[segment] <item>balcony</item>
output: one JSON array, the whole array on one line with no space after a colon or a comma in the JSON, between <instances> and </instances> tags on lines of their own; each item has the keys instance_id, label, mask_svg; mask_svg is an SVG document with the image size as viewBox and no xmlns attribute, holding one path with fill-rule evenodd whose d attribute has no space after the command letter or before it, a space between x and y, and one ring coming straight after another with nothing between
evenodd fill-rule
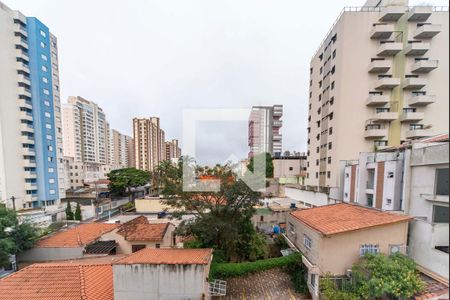
<instances>
[{"instance_id":1,"label":"balcony","mask_svg":"<svg viewBox=\"0 0 450 300\"><path fill-rule=\"evenodd\" d=\"M414 34L414 38L417 39L430 39L432 38L441 32L442 28L442 26L441 25L429 24L424 24L418 28Z\"/></svg>"},{"instance_id":2,"label":"balcony","mask_svg":"<svg viewBox=\"0 0 450 300\"><path fill-rule=\"evenodd\" d=\"M21 136L21 142L25 144L35 144L34 139L32 137L26 136Z\"/></svg>"},{"instance_id":3,"label":"balcony","mask_svg":"<svg viewBox=\"0 0 450 300\"><path fill-rule=\"evenodd\" d=\"M436 100L436 96L432 95L415 95L411 97L408 102L409 104L409 106L416 107L422 106L426 106L435 102Z\"/></svg>"},{"instance_id":4,"label":"balcony","mask_svg":"<svg viewBox=\"0 0 450 300\"><path fill-rule=\"evenodd\" d=\"M273 122L273 126L276 127L282 127L282 121L280 120L276 120L274 121Z\"/></svg>"},{"instance_id":5,"label":"balcony","mask_svg":"<svg viewBox=\"0 0 450 300\"><path fill-rule=\"evenodd\" d=\"M14 40L15 41L15 45L18 45L26 49L29 49L27 41L19 36L16 36Z\"/></svg>"},{"instance_id":6,"label":"balcony","mask_svg":"<svg viewBox=\"0 0 450 300\"><path fill-rule=\"evenodd\" d=\"M397 55L397 54L403 50L403 44L401 43L384 43L378 48L377 55L377 56L384 57L388 57Z\"/></svg>"},{"instance_id":7,"label":"balcony","mask_svg":"<svg viewBox=\"0 0 450 300\"><path fill-rule=\"evenodd\" d=\"M27 88L22 87L18 87L18 93L19 95L23 95L31 98L31 90Z\"/></svg>"},{"instance_id":8,"label":"balcony","mask_svg":"<svg viewBox=\"0 0 450 300\"><path fill-rule=\"evenodd\" d=\"M35 183L27 183L26 181L25 185L25 189L28 190L37 190L37 184Z\"/></svg>"},{"instance_id":9,"label":"balcony","mask_svg":"<svg viewBox=\"0 0 450 300\"><path fill-rule=\"evenodd\" d=\"M403 112L402 116L401 117L401 122L416 122L420 121L424 119L424 113L420 112Z\"/></svg>"},{"instance_id":10,"label":"balcony","mask_svg":"<svg viewBox=\"0 0 450 300\"><path fill-rule=\"evenodd\" d=\"M33 121L33 118L32 113L27 112L23 111L20 111L19 116L21 120Z\"/></svg>"},{"instance_id":11,"label":"balcony","mask_svg":"<svg viewBox=\"0 0 450 300\"><path fill-rule=\"evenodd\" d=\"M405 54L408 56L422 56L428 52L430 48L430 43L418 42L420 43L409 43L405 50Z\"/></svg>"},{"instance_id":12,"label":"balcony","mask_svg":"<svg viewBox=\"0 0 450 300\"><path fill-rule=\"evenodd\" d=\"M423 22L427 20L431 16L432 12L432 7L430 6L415 6L410 9L408 16L408 21L415 22Z\"/></svg>"},{"instance_id":13,"label":"balcony","mask_svg":"<svg viewBox=\"0 0 450 300\"><path fill-rule=\"evenodd\" d=\"M384 73L388 72L391 68L392 62L388 60L374 60L369 66L369 73Z\"/></svg>"},{"instance_id":14,"label":"balcony","mask_svg":"<svg viewBox=\"0 0 450 300\"><path fill-rule=\"evenodd\" d=\"M406 78L403 82L403 89L410 90L419 90L421 89L427 85L427 80L423 78Z\"/></svg>"},{"instance_id":15,"label":"balcony","mask_svg":"<svg viewBox=\"0 0 450 300\"><path fill-rule=\"evenodd\" d=\"M371 32L371 38L374 39L389 39L394 31L395 31L395 26L392 24L375 24Z\"/></svg>"},{"instance_id":16,"label":"balcony","mask_svg":"<svg viewBox=\"0 0 450 300\"><path fill-rule=\"evenodd\" d=\"M438 60L420 60L413 64L411 71L414 73L418 73L422 74L431 72L432 71L437 68L439 63Z\"/></svg>"},{"instance_id":17,"label":"balcony","mask_svg":"<svg viewBox=\"0 0 450 300\"><path fill-rule=\"evenodd\" d=\"M390 97L386 95L370 95L367 100L366 106L383 106L390 102Z\"/></svg>"},{"instance_id":18,"label":"balcony","mask_svg":"<svg viewBox=\"0 0 450 300\"><path fill-rule=\"evenodd\" d=\"M30 156L35 156L36 154L37 153L33 150L35 149L27 148L23 148L23 155Z\"/></svg>"},{"instance_id":19,"label":"balcony","mask_svg":"<svg viewBox=\"0 0 450 300\"><path fill-rule=\"evenodd\" d=\"M403 6L389 6L387 7L382 8L380 21L387 22L395 22L399 20L405 13L407 9Z\"/></svg>"},{"instance_id":20,"label":"balcony","mask_svg":"<svg viewBox=\"0 0 450 300\"><path fill-rule=\"evenodd\" d=\"M21 34L22 35L26 37L28 36L26 28L20 24L16 23L15 25L14 23L14 31Z\"/></svg>"},{"instance_id":21,"label":"balcony","mask_svg":"<svg viewBox=\"0 0 450 300\"><path fill-rule=\"evenodd\" d=\"M398 113L396 112L376 112L374 116L373 121L378 123L385 122L390 122L396 120L398 117Z\"/></svg>"},{"instance_id":22,"label":"balcony","mask_svg":"<svg viewBox=\"0 0 450 300\"><path fill-rule=\"evenodd\" d=\"M378 79L375 89L378 90L390 90L394 88L399 86L401 82L400 78L393 78L385 77L387 78L382 78Z\"/></svg>"},{"instance_id":23,"label":"balcony","mask_svg":"<svg viewBox=\"0 0 450 300\"><path fill-rule=\"evenodd\" d=\"M408 130L406 133L406 138L409 139L418 139L422 138L429 137L433 136L432 130L428 129L411 129L413 130Z\"/></svg>"},{"instance_id":24,"label":"balcony","mask_svg":"<svg viewBox=\"0 0 450 300\"><path fill-rule=\"evenodd\" d=\"M32 125L25 124L21 124L20 127L21 132L34 133L34 129Z\"/></svg>"},{"instance_id":25,"label":"balcony","mask_svg":"<svg viewBox=\"0 0 450 300\"><path fill-rule=\"evenodd\" d=\"M25 171L24 174L26 179L36 179L37 177L37 175L35 171Z\"/></svg>"},{"instance_id":26,"label":"balcony","mask_svg":"<svg viewBox=\"0 0 450 300\"><path fill-rule=\"evenodd\" d=\"M388 136L388 129L382 128L384 129L379 129L373 128L375 129L366 129L365 132L364 137L367 139L377 139L382 138L386 136Z\"/></svg>"},{"instance_id":27,"label":"balcony","mask_svg":"<svg viewBox=\"0 0 450 300\"><path fill-rule=\"evenodd\" d=\"M20 71L24 72L28 74L30 74L30 70L28 66L21 62L17 62L17 70Z\"/></svg>"},{"instance_id":28,"label":"balcony","mask_svg":"<svg viewBox=\"0 0 450 300\"><path fill-rule=\"evenodd\" d=\"M29 56L27 55L22 51L18 49L16 51L16 58L18 58L24 61L29 62Z\"/></svg>"},{"instance_id":29,"label":"balcony","mask_svg":"<svg viewBox=\"0 0 450 300\"><path fill-rule=\"evenodd\" d=\"M22 108L30 109L31 111L32 107L31 101L28 101L24 99L20 99L18 101L19 103L19 107Z\"/></svg>"},{"instance_id":30,"label":"balcony","mask_svg":"<svg viewBox=\"0 0 450 300\"><path fill-rule=\"evenodd\" d=\"M36 161L34 160L25 159L24 162L24 167L30 167L35 168L36 166Z\"/></svg>"},{"instance_id":31,"label":"balcony","mask_svg":"<svg viewBox=\"0 0 450 300\"><path fill-rule=\"evenodd\" d=\"M31 83L29 78L23 75L18 75L18 81L19 83L23 83L31 86Z\"/></svg>"},{"instance_id":32,"label":"balcony","mask_svg":"<svg viewBox=\"0 0 450 300\"><path fill-rule=\"evenodd\" d=\"M281 141L282 139L282 135L278 134L274 134L273 136L273 140L276 141Z\"/></svg>"}]
</instances>

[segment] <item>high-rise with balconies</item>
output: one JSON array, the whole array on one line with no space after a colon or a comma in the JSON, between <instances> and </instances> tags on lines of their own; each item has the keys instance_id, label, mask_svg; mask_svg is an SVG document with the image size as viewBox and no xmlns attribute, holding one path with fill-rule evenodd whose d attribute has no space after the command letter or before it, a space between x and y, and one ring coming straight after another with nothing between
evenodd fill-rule
<instances>
[{"instance_id":1,"label":"high-rise with balconies","mask_svg":"<svg viewBox=\"0 0 450 300\"><path fill-rule=\"evenodd\" d=\"M173 139L170 141L165 142L165 160L170 160L177 159L181 157L181 148L179 147L179 143L177 139Z\"/></svg>"},{"instance_id":2,"label":"high-rise with balconies","mask_svg":"<svg viewBox=\"0 0 450 300\"><path fill-rule=\"evenodd\" d=\"M390 146L396 146L407 140L420 138L448 132L449 108L449 22L448 8L427 6L409 7L407 1L389 1L369 0L362 8L345 8L311 60L310 75L308 142L308 171L306 184L311 186L332 187L339 187L340 161L354 159L361 152L368 152Z\"/></svg>"},{"instance_id":3,"label":"high-rise with balconies","mask_svg":"<svg viewBox=\"0 0 450 300\"><path fill-rule=\"evenodd\" d=\"M64 165L62 161L62 148L57 48L57 40L50 32L47 26L34 17L26 17L18 11L13 11L0 1L0 146L0 200L16 210L35 208L41 208L58 204L61 197L64 197Z\"/></svg>"},{"instance_id":4,"label":"high-rise with balconies","mask_svg":"<svg viewBox=\"0 0 450 300\"><path fill-rule=\"evenodd\" d=\"M110 144L109 148L110 154L109 153L110 163L112 169L119 169L131 167L134 167L134 158L131 156L134 156L133 146L134 142L132 138L119 132L119 131L112 129L110 132Z\"/></svg>"},{"instance_id":5,"label":"high-rise with balconies","mask_svg":"<svg viewBox=\"0 0 450 300\"><path fill-rule=\"evenodd\" d=\"M160 127L160 119L157 117L153 117L149 118L133 118L133 135L135 156L134 156L136 168L141 170L152 171L164 160L166 155L165 140L165 133Z\"/></svg>"},{"instance_id":6,"label":"high-rise with balconies","mask_svg":"<svg viewBox=\"0 0 450 300\"><path fill-rule=\"evenodd\" d=\"M281 156L282 150L282 136L280 132L282 125L283 105L275 105L273 106L256 106L252 107L249 119L248 128L248 135L249 157L263 153L269 153L273 156Z\"/></svg>"}]
</instances>

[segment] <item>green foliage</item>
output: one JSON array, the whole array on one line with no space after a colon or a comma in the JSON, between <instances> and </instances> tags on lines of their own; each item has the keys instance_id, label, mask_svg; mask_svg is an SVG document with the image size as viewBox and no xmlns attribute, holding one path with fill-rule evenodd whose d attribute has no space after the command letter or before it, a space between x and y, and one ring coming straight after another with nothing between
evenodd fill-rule
<instances>
[{"instance_id":1,"label":"green foliage","mask_svg":"<svg viewBox=\"0 0 450 300\"><path fill-rule=\"evenodd\" d=\"M74 214L73 214L70 201L68 201L67 204L66 211L65 209L66 216L66 220L74 220Z\"/></svg>"},{"instance_id":2,"label":"green foliage","mask_svg":"<svg viewBox=\"0 0 450 300\"><path fill-rule=\"evenodd\" d=\"M287 242L283 236L282 235L278 235L278 236L274 238L274 242L278 247L281 250L289 248L289 246Z\"/></svg>"},{"instance_id":3,"label":"green foliage","mask_svg":"<svg viewBox=\"0 0 450 300\"><path fill-rule=\"evenodd\" d=\"M309 292L307 284L307 271L304 266L302 262L301 257L300 255L297 255L297 257L295 261L294 261L290 264L286 266L286 272L290 275L295 291L304 295L308 295L310 293Z\"/></svg>"},{"instance_id":4,"label":"green foliage","mask_svg":"<svg viewBox=\"0 0 450 300\"><path fill-rule=\"evenodd\" d=\"M198 240L194 239L195 240L190 240L186 241L183 243L183 247L186 249L198 249L203 248L203 247L202 243Z\"/></svg>"},{"instance_id":5,"label":"green foliage","mask_svg":"<svg viewBox=\"0 0 450 300\"><path fill-rule=\"evenodd\" d=\"M15 254L21 253L32 247L38 238L37 231L31 224L25 223L19 224L16 213L15 211L6 208L5 204L0 204L0 267L6 267L9 263L9 256Z\"/></svg>"},{"instance_id":6,"label":"green foliage","mask_svg":"<svg viewBox=\"0 0 450 300\"><path fill-rule=\"evenodd\" d=\"M151 175L150 172L145 171L132 168L128 168L124 169L120 169L112 171L107 175L110 182L109 187L110 193L113 195L119 195L121 196L129 194L132 187L136 187L143 186L149 183L151 179Z\"/></svg>"},{"instance_id":7,"label":"green foliage","mask_svg":"<svg viewBox=\"0 0 450 300\"><path fill-rule=\"evenodd\" d=\"M75 209L74 219L78 221L81 221L82 219L81 208L79 203L77 203L76 210Z\"/></svg>"},{"instance_id":8,"label":"green foliage","mask_svg":"<svg viewBox=\"0 0 450 300\"><path fill-rule=\"evenodd\" d=\"M185 236L192 236L201 243L203 247L222 250L226 259L235 261L254 260L264 257L265 247L262 238L258 236L251 223L251 219L255 211L254 206L259 204L260 193L252 191L242 180L237 180L230 165L221 166L217 165L212 168L197 166L190 158L182 157L177 165L162 163L157 169L159 181L159 188L164 197L163 203L173 208L175 217L180 217L185 214L193 214L197 216L194 221L181 224L177 229L177 234ZM206 176L220 180L220 190L216 192L192 192L183 190L183 168L189 171L184 175L197 177ZM205 180L203 184L209 184Z\"/></svg>"},{"instance_id":9,"label":"green foliage","mask_svg":"<svg viewBox=\"0 0 450 300\"><path fill-rule=\"evenodd\" d=\"M376 255L368 254L359 262L353 266L352 272L356 287L356 294L361 298L365 299L374 297L393 296L401 298L407 298L411 297L416 293L422 291L424 287L424 283L422 282L416 269L416 265L413 260L401 254L388 256L380 254Z\"/></svg>"},{"instance_id":10,"label":"green foliage","mask_svg":"<svg viewBox=\"0 0 450 300\"><path fill-rule=\"evenodd\" d=\"M209 276L210 279L224 279L244 276L249 274L263 271L275 268L287 266L297 261L300 255L296 253L288 256L255 261L256 262L230 263L216 263L212 264Z\"/></svg>"},{"instance_id":11,"label":"green foliage","mask_svg":"<svg viewBox=\"0 0 450 300\"><path fill-rule=\"evenodd\" d=\"M272 157L270 153L263 153L261 154L255 155L255 157L251 157L251 158L247 167L251 172L254 172L254 164L255 158L263 156L265 156L266 166L265 176L268 178L273 178L273 174L274 170L273 164Z\"/></svg>"},{"instance_id":12,"label":"green foliage","mask_svg":"<svg viewBox=\"0 0 450 300\"><path fill-rule=\"evenodd\" d=\"M125 211L131 210L135 208L135 203L130 201L131 202L128 202L122 206L122 210Z\"/></svg>"},{"instance_id":13,"label":"green foliage","mask_svg":"<svg viewBox=\"0 0 450 300\"><path fill-rule=\"evenodd\" d=\"M322 297L326 300L359 300L360 298L354 293L350 290L351 291L344 291L338 288L334 281L330 279L329 275L327 276L321 280L320 285L321 293Z\"/></svg>"}]
</instances>

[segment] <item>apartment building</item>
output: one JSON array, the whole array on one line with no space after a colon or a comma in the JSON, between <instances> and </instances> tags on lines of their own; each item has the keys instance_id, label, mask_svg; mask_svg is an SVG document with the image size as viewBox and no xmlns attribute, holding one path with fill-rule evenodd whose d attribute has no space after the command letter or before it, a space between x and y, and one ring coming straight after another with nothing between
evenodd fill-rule
<instances>
[{"instance_id":1,"label":"apartment building","mask_svg":"<svg viewBox=\"0 0 450 300\"><path fill-rule=\"evenodd\" d=\"M39 20L33 17L27 17L17 11L12 10L0 2L0 79L0 201L17 210L48 207L59 204L61 196L65 196L63 190L64 182L64 172L61 157L61 131L57 45L57 40L50 32L49 28Z\"/></svg>"},{"instance_id":2,"label":"apartment building","mask_svg":"<svg viewBox=\"0 0 450 300\"><path fill-rule=\"evenodd\" d=\"M110 161L110 128L104 112L96 103L78 96L71 96L63 106L62 111L63 116L64 152L65 164L70 168L68 173L70 182L66 185L72 188L82 187L85 182L106 178L106 174L111 170ZM77 172L74 171L79 168L81 170ZM78 176L73 175L78 173Z\"/></svg>"},{"instance_id":3,"label":"apartment building","mask_svg":"<svg viewBox=\"0 0 450 300\"><path fill-rule=\"evenodd\" d=\"M166 160L170 160L177 159L181 157L181 147L180 149L178 140L174 139L173 139L170 141L165 142L165 150L166 148L165 158Z\"/></svg>"},{"instance_id":4,"label":"apartment building","mask_svg":"<svg viewBox=\"0 0 450 300\"><path fill-rule=\"evenodd\" d=\"M248 154L249 158L257 154L265 153L269 153L273 156L280 156L282 152L282 136L280 132L282 125L283 105L275 105L273 106L256 106L252 107L248 124L248 145L250 149Z\"/></svg>"},{"instance_id":5,"label":"apartment building","mask_svg":"<svg viewBox=\"0 0 450 300\"><path fill-rule=\"evenodd\" d=\"M135 157L135 168L143 170L152 171L165 159L166 155L165 133L160 127L160 119L157 117L152 117L150 118L133 118L133 133Z\"/></svg>"},{"instance_id":6,"label":"apartment building","mask_svg":"<svg viewBox=\"0 0 450 300\"><path fill-rule=\"evenodd\" d=\"M409 231L408 254L413 258L426 274L436 278L442 278L448 282L449 278L449 215L449 152L448 135L443 135L436 138L428 139L400 147L396 147L385 152L369 153L361 153L358 161L345 161L344 176L344 191L343 200L347 202L384 210L403 212L413 217Z\"/></svg>"},{"instance_id":7,"label":"apartment building","mask_svg":"<svg viewBox=\"0 0 450 300\"><path fill-rule=\"evenodd\" d=\"M133 159L134 153L133 149L134 145L134 142L132 138L119 132L119 131L112 129L110 132L110 139L109 152L110 164L113 169L119 169L131 167L134 167L134 157Z\"/></svg>"},{"instance_id":8,"label":"apartment building","mask_svg":"<svg viewBox=\"0 0 450 300\"><path fill-rule=\"evenodd\" d=\"M280 184L303 184L306 176L306 158L307 160L306 153L295 153L291 155L286 155L275 157L272 159L274 171L274 178L277 179Z\"/></svg>"},{"instance_id":9,"label":"apartment building","mask_svg":"<svg viewBox=\"0 0 450 300\"><path fill-rule=\"evenodd\" d=\"M395 1L396 5L390 5L391 1L373 1L369 0L362 8L345 8L311 60L310 75L308 142L308 171L306 184L310 186L329 187L337 187L339 183L339 165L341 160L349 160L358 157L359 152L368 152L387 147L400 145L403 141L425 137L448 131L449 91L449 21L448 8L432 7L408 7L408 1Z\"/></svg>"}]
</instances>

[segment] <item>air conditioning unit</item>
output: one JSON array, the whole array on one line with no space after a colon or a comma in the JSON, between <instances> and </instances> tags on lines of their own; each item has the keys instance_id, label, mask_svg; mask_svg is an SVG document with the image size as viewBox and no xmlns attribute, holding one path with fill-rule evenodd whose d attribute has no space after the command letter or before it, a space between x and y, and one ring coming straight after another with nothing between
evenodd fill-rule
<instances>
[{"instance_id":1,"label":"air conditioning unit","mask_svg":"<svg viewBox=\"0 0 450 300\"><path fill-rule=\"evenodd\" d=\"M352 269L347 269L346 272L346 276L350 278L351 276L352 278Z\"/></svg>"}]
</instances>

